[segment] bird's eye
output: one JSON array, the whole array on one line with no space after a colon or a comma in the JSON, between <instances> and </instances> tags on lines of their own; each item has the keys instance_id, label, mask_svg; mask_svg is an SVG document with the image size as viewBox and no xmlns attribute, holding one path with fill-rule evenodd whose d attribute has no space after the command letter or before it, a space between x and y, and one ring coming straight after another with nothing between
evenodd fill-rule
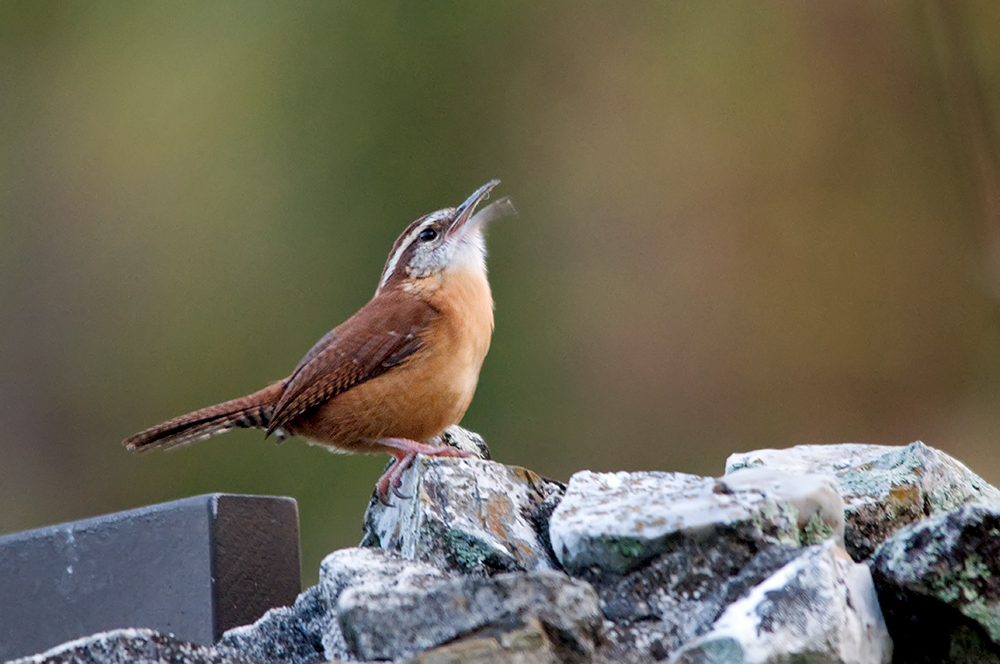
<instances>
[{"instance_id":1,"label":"bird's eye","mask_svg":"<svg viewBox=\"0 0 1000 664\"><path fill-rule=\"evenodd\" d=\"M419 233L418 237L420 241L424 242L428 242L434 240L438 235L437 231L432 228L425 228Z\"/></svg>"}]
</instances>

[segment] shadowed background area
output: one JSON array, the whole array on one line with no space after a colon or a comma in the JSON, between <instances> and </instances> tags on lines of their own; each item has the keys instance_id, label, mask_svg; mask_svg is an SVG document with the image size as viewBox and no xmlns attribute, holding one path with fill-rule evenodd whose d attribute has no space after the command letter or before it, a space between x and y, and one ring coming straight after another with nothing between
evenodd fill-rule
<instances>
[{"instance_id":1,"label":"shadowed background area","mask_svg":"<svg viewBox=\"0 0 1000 664\"><path fill-rule=\"evenodd\" d=\"M576 470L660 469L719 475L727 454L762 447L849 441L897 445L921 439L958 457L995 484L1000 482L1000 315L1000 204L996 144L1000 80L1000 3L670 3L88 3L0 3L0 532L9 532L211 491L289 495L300 501L304 581L313 584L323 554L359 541L362 512L386 458L336 457L294 439L279 447L258 432L236 432L177 451L136 456L122 449L120 439L169 417L253 391L288 374L311 344L368 300L396 234L419 215L456 204L491 177L504 180L495 194L512 196L522 216L491 227L489 261L497 308L494 341L464 425L486 437L496 458L564 481Z\"/></svg>"}]
</instances>

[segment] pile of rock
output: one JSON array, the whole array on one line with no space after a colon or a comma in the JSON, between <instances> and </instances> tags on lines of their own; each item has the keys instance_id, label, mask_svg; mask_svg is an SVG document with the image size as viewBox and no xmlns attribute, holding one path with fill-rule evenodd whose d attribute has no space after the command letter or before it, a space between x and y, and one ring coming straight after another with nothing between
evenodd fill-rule
<instances>
[{"instance_id":1,"label":"pile of rock","mask_svg":"<svg viewBox=\"0 0 1000 664\"><path fill-rule=\"evenodd\" d=\"M148 630L118 630L74 642L22 662L185 661L195 663L360 661L521 663L594 662L1000 662L1000 492L949 456L917 442L905 447L854 445L806 446L733 455L720 479L666 472L576 473L567 487L522 469L485 460L417 458L400 491L412 498L369 504L361 547L333 552L322 563L319 584L303 592L293 606L272 610L254 624L230 630L215 647L194 646ZM448 435L451 443L488 453L477 437L457 429Z\"/></svg>"}]
</instances>

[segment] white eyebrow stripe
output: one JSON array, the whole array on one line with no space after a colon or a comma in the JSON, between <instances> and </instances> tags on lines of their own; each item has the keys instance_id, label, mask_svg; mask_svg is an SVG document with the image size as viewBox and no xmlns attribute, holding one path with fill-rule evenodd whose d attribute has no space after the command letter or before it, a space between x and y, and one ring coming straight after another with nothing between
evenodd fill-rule
<instances>
[{"instance_id":1,"label":"white eyebrow stripe","mask_svg":"<svg viewBox=\"0 0 1000 664\"><path fill-rule=\"evenodd\" d=\"M438 221L438 212L427 217L424 222L415 227L405 238L399 245L396 251L392 254L387 262L378 286L376 291L376 295L381 291L396 268L398 262L402 254L412 243L418 234L425 228Z\"/></svg>"}]
</instances>

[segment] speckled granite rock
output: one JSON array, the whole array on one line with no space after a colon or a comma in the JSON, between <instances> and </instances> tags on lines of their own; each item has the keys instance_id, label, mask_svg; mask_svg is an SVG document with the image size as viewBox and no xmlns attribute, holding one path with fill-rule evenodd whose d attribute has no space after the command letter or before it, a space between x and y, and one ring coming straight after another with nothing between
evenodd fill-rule
<instances>
[{"instance_id":1,"label":"speckled granite rock","mask_svg":"<svg viewBox=\"0 0 1000 664\"><path fill-rule=\"evenodd\" d=\"M568 573L589 577L610 574L624 574L684 544L687 539L705 543L720 538L755 542L757 550L773 544L798 545L838 534L842 528L843 508L833 480L820 476L806 478L770 471L750 471L718 479L666 472L602 473L583 471L572 476L565 497L550 518L549 531L554 553Z\"/></svg>"},{"instance_id":2,"label":"speckled granite rock","mask_svg":"<svg viewBox=\"0 0 1000 664\"><path fill-rule=\"evenodd\" d=\"M338 620L339 598L347 588L363 589L373 593L420 593L451 576L435 566L407 561L394 554L368 548L349 548L330 553L321 563L319 584L303 592L292 607L272 609L253 624L228 630L216 646L220 652L246 656L254 660L271 664L307 664L352 656Z\"/></svg>"},{"instance_id":3,"label":"speckled granite rock","mask_svg":"<svg viewBox=\"0 0 1000 664\"><path fill-rule=\"evenodd\" d=\"M603 627L597 596L589 584L571 579L560 572L539 572L502 574L489 578L467 577L442 581L417 591L355 587L345 590L338 601L337 615L351 655L359 659L391 659L411 656L461 636L470 636L483 629L523 630L529 618L536 618L550 632L558 635L561 647L581 658L590 658L600 639Z\"/></svg>"},{"instance_id":4,"label":"speckled granite rock","mask_svg":"<svg viewBox=\"0 0 1000 664\"><path fill-rule=\"evenodd\" d=\"M500 572L557 569L548 544L547 519L561 498L564 487L523 468L475 459L431 458L420 456L404 474L401 492L411 498L403 501L394 495L389 507L373 499L365 515L363 546L371 546L398 553L406 559L425 561L463 573L486 575Z\"/></svg>"},{"instance_id":5,"label":"speckled granite rock","mask_svg":"<svg viewBox=\"0 0 1000 664\"><path fill-rule=\"evenodd\" d=\"M845 545L855 560L866 560L882 542L903 526L931 515L949 511L968 503L1000 503L1000 492L957 460L918 441L904 447L851 444L827 445L803 445L783 450L762 450L731 455L727 461L727 473L750 467L767 467L792 473L809 472L829 473L835 475L846 506Z\"/></svg>"},{"instance_id":6,"label":"speckled granite rock","mask_svg":"<svg viewBox=\"0 0 1000 664\"><path fill-rule=\"evenodd\" d=\"M199 646L149 629L121 629L102 633L72 641L31 657L13 660L7 664L232 664L264 664L247 657L232 653L223 653L212 647Z\"/></svg>"},{"instance_id":7,"label":"speckled granite rock","mask_svg":"<svg viewBox=\"0 0 1000 664\"><path fill-rule=\"evenodd\" d=\"M968 505L952 512L935 516L904 528L879 548L872 560L872 572L890 629L900 644L901 661L929 661L974 662L1000 661L1000 506Z\"/></svg>"},{"instance_id":8,"label":"speckled granite rock","mask_svg":"<svg viewBox=\"0 0 1000 664\"><path fill-rule=\"evenodd\" d=\"M485 440L478 434L465 429L457 425L451 425L440 436L427 442L434 444L448 445L474 454L481 459L487 460L491 460L491 452Z\"/></svg>"},{"instance_id":9,"label":"speckled granite rock","mask_svg":"<svg viewBox=\"0 0 1000 664\"><path fill-rule=\"evenodd\" d=\"M246 657L256 661L272 664L308 664L326 660L322 639L334 626L330 624L332 619L327 610L327 605L320 593L321 586L313 586L300 594L293 606L272 609L254 623L228 630L216 646L219 652Z\"/></svg>"},{"instance_id":10,"label":"speckled granite rock","mask_svg":"<svg viewBox=\"0 0 1000 664\"><path fill-rule=\"evenodd\" d=\"M686 644L671 657L670 664L700 664L712 662L729 662L735 664L757 664L800 661L846 664L888 664L892 658L892 645L880 610L867 566L855 562L834 542L830 540L810 548L750 591L748 596L730 605L714 623L710 631Z\"/></svg>"},{"instance_id":11,"label":"speckled granite rock","mask_svg":"<svg viewBox=\"0 0 1000 664\"><path fill-rule=\"evenodd\" d=\"M450 574L429 564L405 560L395 554L374 549L352 548L333 552L322 561L320 571L319 593L328 614L321 639L325 656L329 658L357 659L357 648L345 635L346 630L356 640L365 636L364 627L353 625L345 626L342 616L345 610L341 600L345 592L352 590L359 594L370 596L422 596L437 588L440 583L452 578ZM381 633L391 623L374 626ZM399 633L400 638L408 638L407 634ZM348 602L347 609L353 605Z\"/></svg>"},{"instance_id":12,"label":"speckled granite rock","mask_svg":"<svg viewBox=\"0 0 1000 664\"><path fill-rule=\"evenodd\" d=\"M799 547L775 545L755 553L751 541L742 546L733 542L716 543L704 542L671 552L624 576L595 581L605 615L609 620L606 645L599 654L599 661L609 664L637 664L664 659L681 645L706 631L726 607L804 551Z\"/></svg>"}]
</instances>

